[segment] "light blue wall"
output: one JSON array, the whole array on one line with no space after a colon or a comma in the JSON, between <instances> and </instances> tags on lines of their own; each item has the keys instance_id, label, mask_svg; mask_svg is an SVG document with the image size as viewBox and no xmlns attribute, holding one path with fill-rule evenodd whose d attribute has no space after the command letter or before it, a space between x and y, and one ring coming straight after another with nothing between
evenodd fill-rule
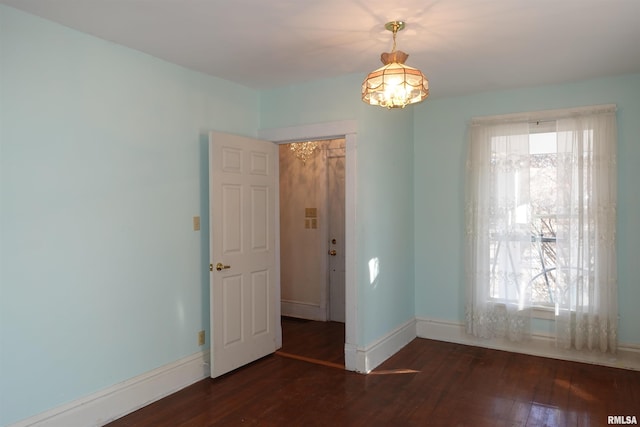
<instances>
[{"instance_id":1,"label":"light blue wall","mask_svg":"<svg viewBox=\"0 0 640 427\"><path fill-rule=\"evenodd\" d=\"M0 5L0 139L1 207L0 232L0 425L5 425L84 396L204 349L197 345L197 332L205 328L209 337L207 133L211 129L254 136L258 127L259 95L255 91L180 68L132 50L126 49ZM202 232L192 231L192 216L202 216Z\"/></svg>"},{"instance_id":2,"label":"light blue wall","mask_svg":"<svg viewBox=\"0 0 640 427\"><path fill-rule=\"evenodd\" d=\"M620 323L619 340L624 343L640 344L640 229L640 166L640 75L628 75L578 83L473 95L461 97L428 100L414 109L415 143L415 242L416 316L463 323L464 317L463 241L464 165L466 151L467 127L472 117L478 116L613 103L618 105L617 115L619 134L618 156L619 178L618 205L618 266Z\"/></svg>"},{"instance_id":3,"label":"light blue wall","mask_svg":"<svg viewBox=\"0 0 640 427\"><path fill-rule=\"evenodd\" d=\"M366 105L360 99L359 87L364 76L353 75L335 79L324 80L263 92L261 96L261 127L265 129L294 126L340 120L354 120L358 123L356 227L358 306L358 345L365 346L383 336L413 317L414 306L413 245L413 125L411 110L387 110ZM369 261L378 258L379 274L376 280L370 284Z\"/></svg>"},{"instance_id":4,"label":"light blue wall","mask_svg":"<svg viewBox=\"0 0 640 427\"><path fill-rule=\"evenodd\" d=\"M206 132L211 129L253 136L257 130L340 120L355 120L358 124L356 228L359 307L358 344L365 347L415 316L462 322L464 318L462 282L462 235L463 171L466 125L472 116L603 103L619 104L619 257L621 341L640 344L639 282L640 272L640 192L633 190L640 180L640 74L592 82L444 99L432 99L411 109L390 111L367 106L360 101L359 88L363 76L357 75L287 87L261 93L187 70L0 5L0 425L5 425L103 389L201 350L196 344L197 331L208 328L208 201ZM381 274L370 284L368 262L377 257ZM201 215L203 230L195 233L190 222L193 215Z\"/></svg>"}]
</instances>

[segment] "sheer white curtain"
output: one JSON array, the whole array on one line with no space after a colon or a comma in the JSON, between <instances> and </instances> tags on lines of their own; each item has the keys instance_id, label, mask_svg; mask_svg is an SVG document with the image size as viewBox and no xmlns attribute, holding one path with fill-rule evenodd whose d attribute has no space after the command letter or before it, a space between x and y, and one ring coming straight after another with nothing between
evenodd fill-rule
<instances>
[{"instance_id":1,"label":"sheer white curtain","mask_svg":"<svg viewBox=\"0 0 640 427\"><path fill-rule=\"evenodd\" d=\"M555 313L558 344L565 348L592 349L615 352L617 347L617 329L618 321L617 298L616 227L617 188L616 169L617 133L615 110L605 111L557 120L558 149L559 154L558 171L558 181L563 183L558 192L558 203L559 215L567 219L558 221L557 237L558 277Z\"/></svg>"},{"instance_id":2,"label":"sheer white curtain","mask_svg":"<svg viewBox=\"0 0 640 427\"><path fill-rule=\"evenodd\" d=\"M616 206L616 148L617 144L615 106L597 106L587 108L474 120L471 127L467 166L466 205L466 324L468 333L481 337L505 337L512 340L525 340L530 332L530 320L534 307L555 311L557 342L562 348L595 349L615 352L617 339ZM553 216L554 234L548 238L555 246L552 284L547 283L549 303L540 308L540 295L533 296L533 275L541 258L536 258L535 245L543 241L543 234L537 235L538 212L532 201L531 170L530 123L537 120L550 121L557 138Z\"/></svg>"},{"instance_id":3,"label":"sheer white curtain","mask_svg":"<svg viewBox=\"0 0 640 427\"><path fill-rule=\"evenodd\" d=\"M529 126L527 122L519 123L495 124L472 127L467 168L466 234L467 238L466 255L467 295L467 332L483 338L506 337L512 340L522 340L529 334L531 311L530 295L527 286L529 278L521 263L527 262L523 256L523 247L530 235L528 224L530 213L528 208L529 196Z\"/></svg>"}]
</instances>

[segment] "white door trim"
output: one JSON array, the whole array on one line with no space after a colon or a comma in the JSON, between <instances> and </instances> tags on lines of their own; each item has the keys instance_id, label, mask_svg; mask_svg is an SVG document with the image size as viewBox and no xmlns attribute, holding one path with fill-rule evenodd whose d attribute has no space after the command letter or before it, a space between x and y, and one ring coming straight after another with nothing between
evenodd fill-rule
<instances>
[{"instance_id":1,"label":"white door trim","mask_svg":"<svg viewBox=\"0 0 640 427\"><path fill-rule=\"evenodd\" d=\"M358 324L357 286L356 266L357 254L355 229L357 189L356 185L357 121L348 120L297 126L284 128L266 129L258 131L258 138L279 144L298 141L330 139L344 137L346 146L345 167L345 267L345 309L346 313L345 322L345 349L357 348ZM352 371L358 371L356 358L350 353L345 355L345 369ZM276 235L277 265L280 264L279 244L279 230ZM279 335L278 347L282 346L282 337Z\"/></svg>"}]
</instances>

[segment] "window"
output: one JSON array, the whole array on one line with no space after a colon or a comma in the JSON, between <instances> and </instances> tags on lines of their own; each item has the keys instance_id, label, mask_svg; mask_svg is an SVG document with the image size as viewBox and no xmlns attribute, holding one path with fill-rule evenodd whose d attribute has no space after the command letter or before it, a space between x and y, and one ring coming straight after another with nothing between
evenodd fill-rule
<instances>
[{"instance_id":1,"label":"window","mask_svg":"<svg viewBox=\"0 0 640 427\"><path fill-rule=\"evenodd\" d=\"M466 217L467 331L481 337L505 336L514 340L526 339L533 308L551 309L555 317L558 342L564 347L591 348L615 351L617 325L617 279L615 257L616 172L615 168L616 140L615 106L602 106L582 109L473 120L467 167L467 194Z\"/></svg>"},{"instance_id":2,"label":"window","mask_svg":"<svg viewBox=\"0 0 640 427\"><path fill-rule=\"evenodd\" d=\"M499 215L492 216L490 224L490 278L489 299L498 302L506 300L512 303L519 303L522 295L529 293L532 305L545 308L553 306L554 297L557 292L556 283L556 228L558 217L555 201L557 197L557 171L558 157L556 132L538 129L542 125L538 122L530 130L529 134L516 139L523 145L516 150L521 154L516 155L505 146L501 136L492 137L491 166L495 173L496 186L513 194L513 206L504 218L506 224ZM541 124L547 128L551 122Z\"/></svg>"}]
</instances>

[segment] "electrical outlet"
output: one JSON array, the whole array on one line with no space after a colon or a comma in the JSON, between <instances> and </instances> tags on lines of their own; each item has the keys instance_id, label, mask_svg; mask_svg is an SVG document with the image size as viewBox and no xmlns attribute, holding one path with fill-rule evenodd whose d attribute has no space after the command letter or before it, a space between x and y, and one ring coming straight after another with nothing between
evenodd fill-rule
<instances>
[{"instance_id":1,"label":"electrical outlet","mask_svg":"<svg viewBox=\"0 0 640 427\"><path fill-rule=\"evenodd\" d=\"M193 230L196 231L200 230L200 217L198 216L194 216L193 219Z\"/></svg>"},{"instance_id":2,"label":"electrical outlet","mask_svg":"<svg viewBox=\"0 0 640 427\"><path fill-rule=\"evenodd\" d=\"M204 330L200 330L198 334L198 345L202 346L203 345L205 344L205 332Z\"/></svg>"}]
</instances>

